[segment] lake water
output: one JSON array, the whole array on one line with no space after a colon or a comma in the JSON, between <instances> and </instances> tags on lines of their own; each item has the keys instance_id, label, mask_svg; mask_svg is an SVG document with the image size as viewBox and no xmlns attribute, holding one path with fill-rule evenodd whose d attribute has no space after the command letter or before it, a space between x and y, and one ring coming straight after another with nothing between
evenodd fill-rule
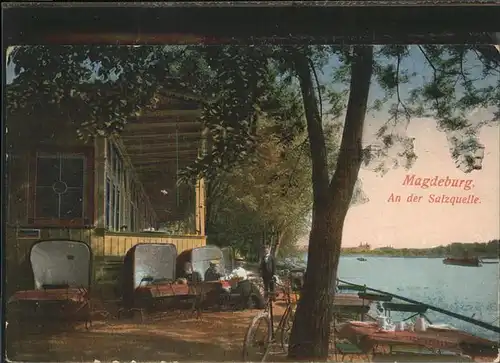
<instances>
[{"instance_id":1,"label":"lake water","mask_svg":"<svg viewBox=\"0 0 500 363\"><path fill-rule=\"evenodd\" d=\"M338 278L347 281L382 290L425 303L499 326L500 272L498 264L486 264L479 268L444 265L441 258L398 258L365 256L367 261L361 262L354 257L349 256L340 258ZM429 310L426 314L434 324L443 323L452 325L457 328L482 336L496 339L500 339L498 334L451 317Z\"/></svg>"}]
</instances>

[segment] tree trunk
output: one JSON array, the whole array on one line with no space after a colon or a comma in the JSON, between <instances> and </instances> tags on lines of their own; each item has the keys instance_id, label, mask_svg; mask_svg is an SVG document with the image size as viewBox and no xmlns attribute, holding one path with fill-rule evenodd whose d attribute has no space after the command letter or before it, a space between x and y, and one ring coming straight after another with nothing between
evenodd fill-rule
<instances>
[{"instance_id":1,"label":"tree trunk","mask_svg":"<svg viewBox=\"0 0 500 363\"><path fill-rule=\"evenodd\" d=\"M273 247L272 252L273 257L276 257L279 251L279 249L283 240L285 236L285 232L278 229L276 241Z\"/></svg>"},{"instance_id":2,"label":"tree trunk","mask_svg":"<svg viewBox=\"0 0 500 363\"><path fill-rule=\"evenodd\" d=\"M300 81L307 122L313 168L312 177L314 198L312 224L309 243L307 267L303 290L298 305L289 345L289 358L296 360L327 360L329 353L330 329L332 310L344 222L362 161L362 135L372 71L373 55L372 47L360 47L355 48L351 69L351 78L350 91L341 145L336 170L330 183L328 177L324 136L310 70L305 56L296 54L295 59L296 70Z\"/></svg>"}]
</instances>

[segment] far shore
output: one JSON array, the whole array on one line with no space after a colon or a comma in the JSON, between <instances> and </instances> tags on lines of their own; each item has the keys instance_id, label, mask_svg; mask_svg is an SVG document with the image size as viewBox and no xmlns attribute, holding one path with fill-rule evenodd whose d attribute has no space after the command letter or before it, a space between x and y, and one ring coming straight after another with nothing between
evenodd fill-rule
<instances>
[{"instance_id":1,"label":"far shore","mask_svg":"<svg viewBox=\"0 0 500 363\"><path fill-rule=\"evenodd\" d=\"M395 248L390 246L377 248L373 248L367 243L360 244L358 247L342 247L341 252L341 256L376 257L394 257L417 258L435 258L462 257L466 256L475 257L482 259L491 259L498 260L500 257L500 240L496 239L488 242L463 243L459 242L455 242L450 244L427 248ZM307 246L301 246L300 251L306 253L308 248Z\"/></svg>"},{"instance_id":2,"label":"far shore","mask_svg":"<svg viewBox=\"0 0 500 363\"><path fill-rule=\"evenodd\" d=\"M399 258L416 258L437 259L443 259L447 257L448 256L422 256L402 255L380 254L358 253L341 253L341 257L378 257ZM498 262L499 258L497 257L483 257L479 256L478 258L485 260L497 260ZM307 251L303 252L307 254Z\"/></svg>"},{"instance_id":3,"label":"far shore","mask_svg":"<svg viewBox=\"0 0 500 363\"><path fill-rule=\"evenodd\" d=\"M421 256L401 255L379 254L373 254L361 253L357 254L353 253L348 253L350 254L341 254L341 257L380 257L401 258L416 258L437 259L442 259L447 257L445 256ZM480 259L487 260L499 260L499 258L497 257L483 257L479 256L478 258Z\"/></svg>"}]
</instances>

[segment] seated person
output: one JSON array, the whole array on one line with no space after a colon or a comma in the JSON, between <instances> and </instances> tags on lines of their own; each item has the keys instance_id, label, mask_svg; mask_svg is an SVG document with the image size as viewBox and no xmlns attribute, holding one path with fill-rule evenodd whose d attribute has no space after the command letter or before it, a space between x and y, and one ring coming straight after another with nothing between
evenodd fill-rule
<instances>
[{"instance_id":1,"label":"seated person","mask_svg":"<svg viewBox=\"0 0 500 363\"><path fill-rule=\"evenodd\" d=\"M244 260L242 259L235 259L235 268L231 273L229 276L229 280L234 280L243 281L248 279L248 274L246 270L245 270L243 266L244 264Z\"/></svg>"},{"instance_id":2,"label":"seated person","mask_svg":"<svg viewBox=\"0 0 500 363\"><path fill-rule=\"evenodd\" d=\"M229 276L229 280L238 282L233 289L233 293L239 294L238 298L237 305L240 309L246 309L249 305L252 292L252 284L248 279L248 275L247 271L243 267L244 263L244 259L235 259L235 268Z\"/></svg>"},{"instance_id":3,"label":"seated person","mask_svg":"<svg viewBox=\"0 0 500 363\"><path fill-rule=\"evenodd\" d=\"M217 263L213 261L212 260L209 264L209 268L206 270L204 278L205 281L218 281L222 276L222 275L219 271Z\"/></svg>"},{"instance_id":4,"label":"seated person","mask_svg":"<svg viewBox=\"0 0 500 363\"><path fill-rule=\"evenodd\" d=\"M201 282L202 280L201 274L198 272L193 270L192 265L189 261L184 264L184 272L182 277L183 277L189 282L194 283Z\"/></svg>"}]
</instances>

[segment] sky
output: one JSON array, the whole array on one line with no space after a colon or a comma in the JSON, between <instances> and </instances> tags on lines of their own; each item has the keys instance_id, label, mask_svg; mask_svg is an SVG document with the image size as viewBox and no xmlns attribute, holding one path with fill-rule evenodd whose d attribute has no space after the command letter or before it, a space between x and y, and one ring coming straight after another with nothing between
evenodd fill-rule
<instances>
[{"instance_id":1,"label":"sky","mask_svg":"<svg viewBox=\"0 0 500 363\"><path fill-rule=\"evenodd\" d=\"M437 130L435 119L412 119L406 132L408 136L415 138L415 152L418 158L408 173L402 168L391 170L383 177L372 171L363 168L358 176L362 180L363 190L370 201L365 204L351 207L345 220L342 247L355 247L362 243L369 243L373 248L389 246L396 248L424 248L445 245L455 242L486 242L500 237L500 126L483 128L479 136L480 142L486 147L482 170L466 174L457 169L451 157L446 134ZM420 189L402 185L407 174L414 174L418 177L443 177L471 179L476 187L469 191L446 188ZM411 56L406 59L401 67L417 74L410 83L400 87L403 98L411 89L420 85L432 76L423 56L416 47L412 47ZM445 194L449 196L466 196L472 194L480 198L481 204L456 205L429 203L429 194ZM373 135L388 118L383 112L376 114L368 114L364 131L364 143L369 144L373 139ZM470 121L474 123L492 118L492 113L485 109L477 109L470 116ZM377 85L370 88L370 101L381 97L382 91ZM406 199L411 193L423 196L420 203L407 203ZM391 193L401 196L402 203L388 203ZM481 68L471 60L469 64L472 75ZM329 66L333 70L337 64L336 59L332 59ZM300 244L308 244L308 236L301 238ZM327 70L322 76L325 81L330 75Z\"/></svg>"},{"instance_id":2,"label":"sky","mask_svg":"<svg viewBox=\"0 0 500 363\"><path fill-rule=\"evenodd\" d=\"M466 174L456 168L450 154L446 135L436 129L436 122L432 119L413 119L409 125L407 135L415 138L415 153L419 157L409 172L402 169L391 170L382 177L366 168L361 170L359 176L362 181L364 192L369 199L368 203L351 207L349 211L344 226L343 247L356 246L362 243L368 243L373 247L391 246L397 248L409 247L422 248L444 245L454 242L484 242L500 237L500 126L483 128L479 136L485 148L485 153L482 170ZM401 185L407 174L414 174L418 177L447 177L473 180L474 188L468 191L457 188L437 188L423 189ZM431 76L423 57L414 47L410 58L405 62L404 67L418 75L411 83L402 87L403 95L426 79ZM473 195L479 197L480 203L456 205L429 203L429 194L453 196L457 197ZM383 112L376 114L367 114L364 142L370 142L374 134L387 118ZM477 109L470 116L470 120L478 122L491 117L491 111ZM419 203L409 203L405 200L412 193L423 197ZM335 68L336 62L333 58L321 78L326 81L330 75L328 69ZM379 98L381 90L373 86L370 91L370 99ZM10 64L7 68L7 84L13 80L13 68ZM391 194L400 196L403 200L398 203L387 202ZM307 243L307 237L303 237L300 243Z\"/></svg>"},{"instance_id":3,"label":"sky","mask_svg":"<svg viewBox=\"0 0 500 363\"><path fill-rule=\"evenodd\" d=\"M407 129L407 135L415 138L415 153L419 157L409 172L401 168L389 171L383 178L368 170L361 170L359 175L363 183L363 189L370 201L365 204L353 207L349 210L344 227L343 246L355 246L365 242L377 247L391 246L397 248L411 247L416 248L425 248L457 242L484 242L500 237L500 126L483 128L479 136L480 142L486 147L482 170L466 174L458 169L451 157L446 134L437 130L435 119L413 119ZM474 188L468 191L457 188L435 188L423 189L402 185L407 174L414 174L418 177L445 177L465 179L473 179ZM418 75L410 84L406 85L405 93L432 75L422 56L413 46L413 52L405 67ZM480 198L480 204L466 204L456 205L429 203L430 194L461 197L472 194ZM368 139L386 119L379 115L369 115L364 132ZM476 109L469 116L469 120L473 123L493 118L490 110ZM423 197L419 203L407 203L407 197L412 193ZM402 201L398 203L387 202L391 194L402 196ZM380 89L370 89L372 97L378 96ZM474 66L470 69L474 74Z\"/></svg>"},{"instance_id":4,"label":"sky","mask_svg":"<svg viewBox=\"0 0 500 363\"><path fill-rule=\"evenodd\" d=\"M436 129L436 122L431 119L419 119L412 121L408 129L408 135L415 138L415 153L419 157L409 172L401 168L390 171L382 177L369 170L362 169L359 175L363 183L363 189L370 201L366 204L350 207L344 226L343 247L356 246L363 242L369 243L373 247L391 246L397 248L409 247L424 248L448 244L454 242L484 242L500 237L500 189L499 185L500 167L500 130L499 126L483 128L479 138L485 147L485 155L482 170L466 174L456 168L449 151L446 135ZM445 177L465 179L472 179L475 187L468 191L457 188L434 188L424 189L402 185L407 174L414 174L419 177ZM429 203L429 194L445 194L451 196L466 196L472 194L480 198L481 204L465 204L457 205ZM406 198L411 194L424 196L420 203L407 203ZM401 196L402 201L398 203L387 202L392 193ZM481 117L480 111L474 117Z\"/></svg>"}]
</instances>

